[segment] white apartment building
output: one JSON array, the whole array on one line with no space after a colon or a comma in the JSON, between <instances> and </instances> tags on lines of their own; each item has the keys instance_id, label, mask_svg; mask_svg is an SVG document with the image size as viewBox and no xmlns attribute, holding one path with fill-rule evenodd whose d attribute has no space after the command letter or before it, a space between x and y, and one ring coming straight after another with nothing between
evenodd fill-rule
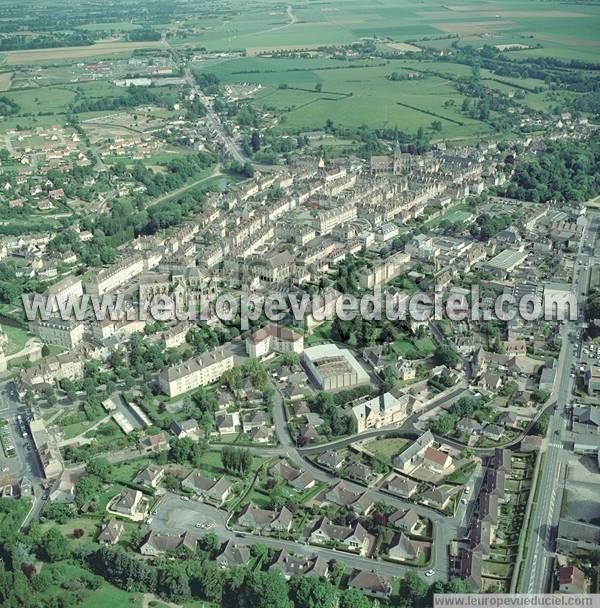
<instances>
[{"instance_id":1,"label":"white apartment building","mask_svg":"<svg viewBox=\"0 0 600 608\"><path fill-rule=\"evenodd\" d=\"M86 291L91 294L98 295L114 290L139 275L145 268L144 258L140 255L134 255L112 265L108 268L102 270L95 275L89 283L86 283Z\"/></svg>"},{"instance_id":2,"label":"white apartment building","mask_svg":"<svg viewBox=\"0 0 600 608\"><path fill-rule=\"evenodd\" d=\"M49 298L53 298L54 302L51 311L55 312L71 298L73 300L80 298L83 294L83 287L81 279L79 277L69 276L54 284L48 288L45 295Z\"/></svg>"},{"instance_id":3,"label":"white apartment building","mask_svg":"<svg viewBox=\"0 0 600 608\"><path fill-rule=\"evenodd\" d=\"M69 320L64 321L60 317L57 317L46 320L39 320L29 323L30 331L39 337L42 342L49 344L57 345L69 349L71 349L82 341L84 333L84 327L83 323Z\"/></svg>"},{"instance_id":4,"label":"white apartment building","mask_svg":"<svg viewBox=\"0 0 600 608\"><path fill-rule=\"evenodd\" d=\"M322 235L330 234L337 225L354 220L357 216L357 209L355 204L351 202L336 208L319 211L317 216L313 220L315 229Z\"/></svg>"},{"instance_id":5,"label":"white apartment building","mask_svg":"<svg viewBox=\"0 0 600 608\"><path fill-rule=\"evenodd\" d=\"M204 353L200 356L175 366L163 370L159 376L159 385L162 391L172 398L201 386L205 386L217 381L224 372L233 368L234 362L233 354L221 347L210 352Z\"/></svg>"},{"instance_id":6,"label":"white apartment building","mask_svg":"<svg viewBox=\"0 0 600 608\"><path fill-rule=\"evenodd\" d=\"M262 358L274 352L279 353L295 352L299 354L303 352L304 348L304 339L303 335L295 332L288 328L279 326L274 324L270 324L260 329L246 339L246 353L251 357Z\"/></svg>"}]
</instances>

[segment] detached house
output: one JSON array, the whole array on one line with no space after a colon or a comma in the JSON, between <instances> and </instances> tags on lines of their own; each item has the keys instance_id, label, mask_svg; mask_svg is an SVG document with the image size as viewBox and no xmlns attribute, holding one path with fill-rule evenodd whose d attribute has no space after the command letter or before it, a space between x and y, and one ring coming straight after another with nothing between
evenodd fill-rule
<instances>
[{"instance_id":1,"label":"detached house","mask_svg":"<svg viewBox=\"0 0 600 608\"><path fill-rule=\"evenodd\" d=\"M388 549L388 554L390 558L402 561L413 561L418 559L422 553L423 549L421 544L408 538L403 532L399 535Z\"/></svg>"},{"instance_id":2,"label":"detached house","mask_svg":"<svg viewBox=\"0 0 600 608\"><path fill-rule=\"evenodd\" d=\"M315 524L308 541L319 544L340 544L350 551L363 555L367 549L368 541L368 533L359 522L352 527L342 526L333 524L328 518L324 517Z\"/></svg>"},{"instance_id":3,"label":"detached house","mask_svg":"<svg viewBox=\"0 0 600 608\"><path fill-rule=\"evenodd\" d=\"M203 476L198 470L194 469L181 483L182 487L191 491L201 498L201 500L212 503L217 506L221 506L227 499L231 492L231 485L223 475L217 480Z\"/></svg>"},{"instance_id":4,"label":"detached house","mask_svg":"<svg viewBox=\"0 0 600 608\"><path fill-rule=\"evenodd\" d=\"M141 555L157 557L166 553L177 551L182 548L195 552L197 543L197 539L189 533L178 534L163 534L152 530L147 536L140 548Z\"/></svg>"},{"instance_id":5,"label":"detached house","mask_svg":"<svg viewBox=\"0 0 600 608\"><path fill-rule=\"evenodd\" d=\"M242 527L250 529L256 532L288 532L292 526L293 514L285 507L278 511L274 511L262 509L250 502L242 511L238 518L238 524Z\"/></svg>"},{"instance_id":6,"label":"detached house","mask_svg":"<svg viewBox=\"0 0 600 608\"><path fill-rule=\"evenodd\" d=\"M164 468L150 463L140 470L136 476L133 482L156 488L164 476L165 472Z\"/></svg>"},{"instance_id":7,"label":"detached house","mask_svg":"<svg viewBox=\"0 0 600 608\"><path fill-rule=\"evenodd\" d=\"M376 598L383 599L389 598L392 588L390 583L386 576L378 574L373 571L354 570L348 582L348 587L357 589L366 595Z\"/></svg>"}]
</instances>

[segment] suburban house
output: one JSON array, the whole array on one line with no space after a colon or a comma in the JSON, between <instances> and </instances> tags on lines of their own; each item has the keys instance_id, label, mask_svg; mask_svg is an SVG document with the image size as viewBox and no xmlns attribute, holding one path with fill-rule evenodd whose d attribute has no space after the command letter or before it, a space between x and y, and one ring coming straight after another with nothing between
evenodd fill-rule
<instances>
[{"instance_id":1,"label":"suburban house","mask_svg":"<svg viewBox=\"0 0 600 608\"><path fill-rule=\"evenodd\" d=\"M392 589L390 582L385 576L378 574L373 571L359 570L354 570L348 582L348 587L356 589L371 597L382 599L386 599L390 596Z\"/></svg>"},{"instance_id":2,"label":"suburban house","mask_svg":"<svg viewBox=\"0 0 600 608\"><path fill-rule=\"evenodd\" d=\"M391 514L388 519L389 523L399 529L409 533L414 533L421 526L421 522L417 513L412 509L404 510L400 509Z\"/></svg>"},{"instance_id":3,"label":"suburban house","mask_svg":"<svg viewBox=\"0 0 600 608\"><path fill-rule=\"evenodd\" d=\"M133 482L156 488L165 475L165 471L163 467L150 463L140 470L136 476Z\"/></svg>"},{"instance_id":4,"label":"suburban house","mask_svg":"<svg viewBox=\"0 0 600 608\"><path fill-rule=\"evenodd\" d=\"M220 507L227 499L231 492L231 485L223 475L217 480L202 475L198 470L195 469L181 482L182 488L192 491L204 501L212 503Z\"/></svg>"},{"instance_id":5,"label":"suburban house","mask_svg":"<svg viewBox=\"0 0 600 608\"><path fill-rule=\"evenodd\" d=\"M174 421L171 425L170 429L173 434L179 439L187 437L197 438L200 430L197 421L193 419L189 419L182 422L178 422Z\"/></svg>"},{"instance_id":6,"label":"suburban house","mask_svg":"<svg viewBox=\"0 0 600 608\"><path fill-rule=\"evenodd\" d=\"M226 568L234 566L242 566L247 563L250 557L250 551L248 547L243 545L237 545L232 541L227 541L221 548L220 552L216 557L216 561L219 566L223 568Z\"/></svg>"},{"instance_id":7,"label":"suburban house","mask_svg":"<svg viewBox=\"0 0 600 608\"><path fill-rule=\"evenodd\" d=\"M418 486L417 482L407 477L395 474L387 481L386 488L389 493L405 498L409 498L413 496L417 490Z\"/></svg>"},{"instance_id":8,"label":"suburban house","mask_svg":"<svg viewBox=\"0 0 600 608\"><path fill-rule=\"evenodd\" d=\"M140 552L142 555L155 557L170 552L178 551L182 547L192 552L196 551L197 539L188 532L181 534L163 534L152 530L147 536L140 548Z\"/></svg>"},{"instance_id":9,"label":"suburban house","mask_svg":"<svg viewBox=\"0 0 600 608\"><path fill-rule=\"evenodd\" d=\"M493 424L488 424L484 427L482 432L483 436L494 441L499 441L502 437L504 433L504 428L498 425L491 423Z\"/></svg>"},{"instance_id":10,"label":"suburban house","mask_svg":"<svg viewBox=\"0 0 600 608\"><path fill-rule=\"evenodd\" d=\"M352 417L356 422L357 432L362 432L370 428L377 428L388 425L400 423L412 413L415 401L414 397L408 393L402 393L399 391L393 391L371 398L362 398L350 404L350 413Z\"/></svg>"},{"instance_id":11,"label":"suburban house","mask_svg":"<svg viewBox=\"0 0 600 608\"><path fill-rule=\"evenodd\" d=\"M456 428L459 432L467 434L480 434L482 429L482 425L477 421L471 418L462 418L457 422Z\"/></svg>"},{"instance_id":12,"label":"suburban house","mask_svg":"<svg viewBox=\"0 0 600 608\"><path fill-rule=\"evenodd\" d=\"M575 566L564 566L559 569L557 573L557 579L559 591L562 593L573 594L586 594L586 583L584 574L580 569Z\"/></svg>"},{"instance_id":13,"label":"suburban house","mask_svg":"<svg viewBox=\"0 0 600 608\"><path fill-rule=\"evenodd\" d=\"M330 470L335 471L341 467L345 461L345 457L341 454L333 450L329 450L319 455L317 459L317 463Z\"/></svg>"},{"instance_id":14,"label":"suburban house","mask_svg":"<svg viewBox=\"0 0 600 608\"><path fill-rule=\"evenodd\" d=\"M367 491L362 493L351 490L344 482L340 481L326 492L324 497L326 501L337 505L351 509L357 513L366 515L371 511L374 506L374 502Z\"/></svg>"},{"instance_id":15,"label":"suburban house","mask_svg":"<svg viewBox=\"0 0 600 608\"><path fill-rule=\"evenodd\" d=\"M445 510L448 506L451 500L451 496L443 490L437 488L429 489L422 493L421 498L423 503L427 505L431 506L440 510Z\"/></svg>"},{"instance_id":16,"label":"suburban house","mask_svg":"<svg viewBox=\"0 0 600 608\"><path fill-rule=\"evenodd\" d=\"M124 488L121 492L112 502L110 506L111 510L117 513L128 516L134 516L137 512L143 497L142 492L128 488Z\"/></svg>"},{"instance_id":17,"label":"suburban house","mask_svg":"<svg viewBox=\"0 0 600 608\"><path fill-rule=\"evenodd\" d=\"M402 561L411 561L419 559L420 556L423 550L421 543L412 540L402 532L393 542L388 549L388 554L390 558Z\"/></svg>"},{"instance_id":18,"label":"suburban house","mask_svg":"<svg viewBox=\"0 0 600 608\"><path fill-rule=\"evenodd\" d=\"M432 447L427 447L424 452L423 457L424 464L432 470L438 472L445 472L452 466L453 462L449 454Z\"/></svg>"},{"instance_id":19,"label":"suburban house","mask_svg":"<svg viewBox=\"0 0 600 608\"><path fill-rule=\"evenodd\" d=\"M323 558L319 556L309 557L295 555L283 549L276 553L276 557L269 569L272 570L276 569L280 570L284 577L287 579L296 574L321 578L326 578L329 570L328 562Z\"/></svg>"},{"instance_id":20,"label":"suburban house","mask_svg":"<svg viewBox=\"0 0 600 608\"><path fill-rule=\"evenodd\" d=\"M97 539L99 543L104 544L108 544L113 545L117 543L120 537L123 532L124 527L122 522L118 520L113 520L105 524L104 524L99 534Z\"/></svg>"},{"instance_id":21,"label":"suburban house","mask_svg":"<svg viewBox=\"0 0 600 608\"><path fill-rule=\"evenodd\" d=\"M432 446L435 440L431 431L426 431L414 442L401 453L395 456L393 460L393 465L401 471L408 474L422 463L422 456L424 452L428 447Z\"/></svg>"},{"instance_id":22,"label":"suburban house","mask_svg":"<svg viewBox=\"0 0 600 608\"><path fill-rule=\"evenodd\" d=\"M367 549L368 541L368 534L361 524L357 523L353 526L342 526L333 524L328 518L323 517L315 524L308 541L319 544L327 544L342 545L348 550L363 555Z\"/></svg>"},{"instance_id":23,"label":"suburban house","mask_svg":"<svg viewBox=\"0 0 600 608\"><path fill-rule=\"evenodd\" d=\"M238 524L242 527L250 529L256 532L287 532L291 529L293 515L286 507L282 507L280 511L273 511L259 508L251 502L243 508L238 518Z\"/></svg>"},{"instance_id":24,"label":"suburban house","mask_svg":"<svg viewBox=\"0 0 600 608\"><path fill-rule=\"evenodd\" d=\"M289 485L298 491L302 491L314 487L316 483L316 481L310 473L293 468L285 461L280 461L271 468L269 472L271 476L283 478Z\"/></svg>"}]
</instances>

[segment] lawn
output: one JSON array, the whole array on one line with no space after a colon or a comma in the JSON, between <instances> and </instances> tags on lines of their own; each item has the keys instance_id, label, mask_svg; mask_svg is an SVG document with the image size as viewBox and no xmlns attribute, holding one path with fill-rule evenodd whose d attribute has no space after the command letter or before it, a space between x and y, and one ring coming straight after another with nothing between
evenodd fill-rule
<instances>
[{"instance_id":1,"label":"lawn","mask_svg":"<svg viewBox=\"0 0 600 608\"><path fill-rule=\"evenodd\" d=\"M399 438L386 438L372 441L367 444L366 448L378 458L383 461L390 463L393 456L400 453L410 441L409 439Z\"/></svg>"},{"instance_id":2,"label":"lawn","mask_svg":"<svg viewBox=\"0 0 600 608\"><path fill-rule=\"evenodd\" d=\"M142 594L123 591L103 580L99 588L93 591L85 590L82 594L84 599L76 604L81 608L113 608L117 606L129 606L133 608L142 606ZM62 588L63 584L67 582L72 583L77 579L88 579L94 575L74 562L64 561L51 564L45 564L43 568L51 571L53 584L45 591L40 593L41 597L48 599L57 595Z\"/></svg>"},{"instance_id":3,"label":"lawn","mask_svg":"<svg viewBox=\"0 0 600 608\"><path fill-rule=\"evenodd\" d=\"M31 336L26 330L9 325L1 324L0 328L6 335L9 341L5 352L8 355L16 353L23 349L26 343Z\"/></svg>"}]
</instances>

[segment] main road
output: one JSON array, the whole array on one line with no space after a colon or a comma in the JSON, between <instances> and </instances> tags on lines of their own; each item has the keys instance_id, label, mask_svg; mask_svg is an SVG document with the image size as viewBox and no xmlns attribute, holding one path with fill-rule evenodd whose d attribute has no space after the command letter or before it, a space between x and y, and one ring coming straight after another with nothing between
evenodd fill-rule
<instances>
[{"instance_id":1,"label":"main road","mask_svg":"<svg viewBox=\"0 0 600 608\"><path fill-rule=\"evenodd\" d=\"M589 270L591 262L588 254L593 249L600 221L600 216L590 213L589 225L582 235L575 263L573 282L573 289L580 304L578 321L565 321L561 327L562 345L559 358L553 393L556 398L556 408L549 421L548 431L539 455L542 459L537 482L538 491L531 494L529 501L533 501L529 523L527 552L522 569L519 588L521 593L540 593L548 591L552 560L554 556L554 533L559 520L564 488L564 479L569 455L563 444L563 432L566 428L567 415L566 408L570 402L573 379L573 370L577 362L581 338L581 316L588 288Z\"/></svg>"}]
</instances>

